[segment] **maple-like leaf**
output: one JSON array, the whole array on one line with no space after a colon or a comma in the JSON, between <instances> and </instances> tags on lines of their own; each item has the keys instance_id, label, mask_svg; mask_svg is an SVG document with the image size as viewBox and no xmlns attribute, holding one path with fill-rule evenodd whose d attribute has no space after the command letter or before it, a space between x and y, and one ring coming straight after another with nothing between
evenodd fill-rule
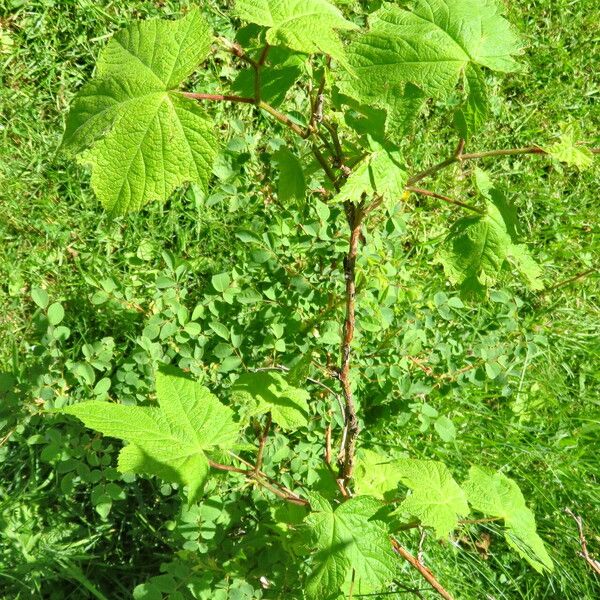
<instances>
[{"instance_id":1,"label":"maple-like leaf","mask_svg":"<svg viewBox=\"0 0 600 600\"><path fill-rule=\"evenodd\" d=\"M309 496L311 511L304 521L309 528L316 552L312 557L314 566L305 589L306 597L322 600L336 597L354 569L354 593L368 593L382 588L389 584L396 574L397 561L391 545L388 533L382 523L373 518L382 505L376 499L366 496L353 497L334 509L328 501L318 494L312 492Z\"/></svg>"},{"instance_id":2,"label":"maple-like leaf","mask_svg":"<svg viewBox=\"0 0 600 600\"><path fill-rule=\"evenodd\" d=\"M590 149L585 146L578 143L579 133L577 127L572 124L564 127L559 139L554 143L543 148L551 157L568 165L573 166L580 170L590 167L593 162L593 154Z\"/></svg>"},{"instance_id":3,"label":"maple-like leaf","mask_svg":"<svg viewBox=\"0 0 600 600\"><path fill-rule=\"evenodd\" d=\"M383 500L386 496L396 494L398 486L402 479L400 472L396 467L396 461L390 459L374 451L366 449L360 449L357 454L355 467L353 477L354 490L357 495L363 495L372 496Z\"/></svg>"},{"instance_id":4,"label":"maple-like leaf","mask_svg":"<svg viewBox=\"0 0 600 600\"><path fill-rule=\"evenodd\" d=\"M406 122L417 115L424 99L412 94L407 97L403 84L410 83L418 86L426 96L444 97L453 91L463 73L472 78L473 71L468 67L481 66L496 71L509 72L517 69L518 65L512 56L520 51L520 43L507 20L502 16L503 8L498 0L415 0L410 10L388 3L369 17L369 31L352 41L347 50L349 69L340 75L340 86L343 92L360 100L384 107L406 129ZM482 100L473 95L470 102L476 102L478 111L483 105ZM485 88L480 87L472 93L485 92Z\"/></svg>"},{"instance_id":5,"label":"maple-like leaf","mask_svg":"<svg viewBox=\"0 0 600 600\"><path fill-rule=\"evenodd\" d=\"M476 64L498 71L509 72L519 68L513 57L520 49L519 41L508 22L503 17L500 3L495 0L416 0L411 11L388 4L374 14L370 21L370 31L355 41L349 49L349 60L356 74L358 89L384 90L391 84L401 81L410 81L432 95L446 94L451 91L457 83L460 75L469 64Z\"/></svg>"},{"instance_id":6,"label":"maple-like leaf","mask_svg":"<svg viewBox=\"0 0 600 600\"><path fill-rule=\"evenodd\" d=\"M133 24L113 37L98 59L96 78L82 88L73 101L67 120L63 146L75 153L86 150L81 161L92 166L92 186L100 201L111 214L116 215L139 209L152 199L166 201L175 188L186 182L196 182L206 189L218 145L212 121L194 100L183 97L176 89L180 84L208 54L212 39L209 27L196 9L183 18L175 21L152 20Z\"/></svg>"},{"instance_id":7,"label":"maple-like leaf","mask_svg":"<svg viewBox=\"0 0 600 600\"><path fill-rule=\"evenodd\" d=\"M542 272L524 244L518 242L518 223L515 209L506 199L501 191L495 187L487 175L480 170L476 170L475 177L476 184L485 200L485 211L479 216L461 218L453 224L450 233L442 247L439 258L451 283L461 285L464 290L471 292L477 292L486 287L495 284L503 267L507 264L512 264L521 274L531 289L538 290L543 288L541 277Z\"/></svg>"},{"instance_id":8,"label":"maple-like leaf","mask_svg":"<svg viewBox=\"0 0 600 600\"><path fill-rule=\"evenodd\" d=\"M398 510L402 512L406 512L418 518L424 526L432 527L438 537L442 538L447 536L458 524L458 518L470 514L465 494L448 469L443 463L436 461L409 459L400 459L394 462L400 480L413 491L401 504Z\"/></svg>"},{"instance_id":9,"label":"maple-like leaf","mask_svg":"<svg viewBox=\"0 0 600 600\"><path fill-rule=\"evenodd\" d=\"M200 497L209 468L206 452L216 448L228 448L234 445L238 436L238 427L233 418L233 411L224 405L202 385L188 378L181 371L171 368L156 372L156 390L159 407L143 407L96 401L83 402L60 410L65 413L75 416L88 427L109 436L121 439L129 443L121 451L118 463L120 471L155 475L164 480L188 486L188 499L191 504Z\"/></svg>"},{"instance_id":10,"label":"maple-like leaf","mask_svg":"<svg viewBox=\"0 0 600 600\"><path fill-rule=\"evenodd\" d=\"M469 470L469 478L462 484L469 502L473 508L487 515L504 519L505 528L505 537L508 543L520 556L526 560L538 571L553 570L553 563L547 552L542 540L537 533L534 514L526 505L524 498L517 484L502 473L474 466Z\"/></svg>"},{"instance_id":11,"label":"maple-like leaf","mask_svg":"<svg viewBox=\"0 0 600 600\"><path fill-rule=\"evenodd\" d=\"M236 0L235 9L238 16L242 19L268 28L266 38L269 44L286 46L297 51L307 53L324 53L345 62L344 48L336 30L348 30L357 29L356 25L345 19L340 11L327 0Z\"/></svg>"}]
</instances>

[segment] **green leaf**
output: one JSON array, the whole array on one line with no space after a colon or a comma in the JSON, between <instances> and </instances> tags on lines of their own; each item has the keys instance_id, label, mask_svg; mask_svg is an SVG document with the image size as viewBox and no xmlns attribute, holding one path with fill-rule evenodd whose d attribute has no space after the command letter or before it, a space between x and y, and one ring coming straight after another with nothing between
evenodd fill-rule
<instances>
[{"instance_id":1,"label":"green leaf","mask_svg":"<svg viewBox=\"0 0 600 600\"><path fill-rule=\"evenodd\" d=\"M273 421L286 430L293 430L307 425L309 393L302 389L291 386L282 373L261 371L252 373L245 373L240 376L232 388L236 400L245 404L249 415L258 415L271 412Z\"/></svg>"},{"instance_id":2,"label":"green leaf","mask_svg":"<svg viewBox=\"0 0 600 600\"><path fill-rule=\"evenodd\" d=\"M224 292L231 284L231 279L228 273L221 273L213 276L212 275L211 282L215 290L220 293Z\"/></svg>"},{"instance_id":3,"label":"green leaf","mask_svg":"<svg viewBox=\"0 0 600 600\"><path fill-rule=\"evenodd\" d=\"M396 463L388 458L368 449L361 449L357 454L356 464L353 476L354 490L357 495L367 495L375 497L379 499L383 499L396 493L398 485L401 481L401 475L396 467Z\"/></svg>"},{"instance_id":4,"label":"green leaf","mask_svg":"<svg viewBox=\"0 0 600 600\"><path fill-rule=\"evenodd\" d=\"M306 55L293 53L284 48L272 48L268 55L268 59L272 66L263 66L260 73L261 93L261 99L275 107L283 103L287 93L301 75ZM255 97L255 71L253 67L241 70L232 84L232 91L240 96L249 97Z\"/></svg>"},{"instance_id":5,"label":"green leaf","mask_svg":"<svg viewBox=\"0 0 600 600\"><path fill-rule=\"evenodd\" d=\"M352 97L341 92L335 88L333 99L339 106L346 105L351 108L345 112L346 124L362 135L367 135L381 144L391 141L400 142L403 137L411 133L416 119L421 111L426 98L422 91L411 83L394 86L390 89L383 100L379 95L376 99L370 98L362 103Z\"/></svg>"},{"instance_id":6,"label":"green leaf","mask_svg":"<svg viewBox=\"0 0 600 600\"><path fill-rule=\"evenodd\" d=\"M339 60L344 61L344 47L335 30L348 30L357 29L356 25L346 20L338 9L326 0L236 0L235 9L238 16L242 19L268 28L266 38L268 43L275 46L282 45L303 53L321 53L328 54Z\"/></svg>"},{"instance_id":7,"label":"green leaf","mask_svg":"<svg viewBox=\"0 0 600 600\"><path fill-rule=\"evenodd\" d=\"M410 83L406 83L392 87L385 97L384 105L387 112L386 130L391 140L398 141L412 132L416 120L422 110L426 100L425 94L416 86Z\"/></svg>"},{"instance_id":8,"label":"green leaf","mask_svg":"<svg viewBox=\"0 0 600 600\"><path fill-rule=\"evenodd\" d=\"M36 305L42 309L44 309L48 306L49 302L49 297L47 292L43 288L37 287L33 287L31 291L31 295L32 299Z\"/></svg>"},{"instance_id":9,"label":"green leaf","mask_svg":"<svg viewBox=\"0 0 600 600\"><path fill-rule=\"evenodd\" d=\"M559 140L553 144L543 148L552 158L577 168L583 170L592 165L593 161L593 153L586 147L578 144L578 129L573 125L567 125L563 130Z\"/></svg>"},{"instance_id":10,"label":"green leaf","mask_svg":"<svg viewBox=\"0 0 600 600\"><path fill-rule=\"evenodd\" d=\"M273 158L277 166L279 172L278 185L278 196L283 205L287 206L304 202L306 194L306 182L301 164L298 158L286 148L282 148L273 154Z\"/></svg>"},{"instance_id":11,"label":"green leaf","mask_svg":"<svg viewBox=\"0 0 600 600\"><path fill-rule=\"evenodd\" d=\"M318 550L312 557L312 562L316 564L311 573L305 589L307 597L323 600L336 596L353 568L355 572L355 593L365 593L383 588L395 577L397 561L393 551L388 534L382 523L372 519L376 512L381 508L381 504L373 498L362 496L353 497L334 509L325 498L315 493L310 493L309 498L312 510L304 522L310 528L314 546Z\"/></svg>"},{"instance_id":12,"label":"green leaf","mask_svg":"<svg viewBox=\"0 0 600 600\"><path fill-rule=\"evenodd\" d=\"M424 526L433 527L438 538L445 538L458 524L458 518L469 514L469 509L464 492L455 481L450 472L444 464L436 461L409 459L401 459L395 462L400 480L413 491L401 504L398 510L409 513L417 517Z\"/></svg>"},{"instance_id":13,"label":"green leaf","mask_svg":"<svg viewBox=\"0 0 600 600\"><path fill-rule=\"evenodd\" d=\"M210 27L197 8L184 17L178 20L170 21L159 19L151 19L144 22L135 23L115 34L101 54L97 63L97 77L102 78L109 77L115 74L131 76L141 75L150 82L153 78L164 89L175 89L184 79L190 75L209 54L213 38Z\"/></svg>"},{"instance_id":14,"label":"green leaf","mask_svg":"<svg viewBox=\"0 0 600 600\"><path fill-rule=\"evenodd\" d=\"M313 357L313 351L311 346L293 365L286 376L286 378L290 385L297 387L298 386L304 384L309 376Z\"/></svg>"},{"instance_id":15,"label":"green leaf","mask_svg":"<svg viewBox=\"0 0 600 600\"><path fill-rule=\"evenodd\" d=\"M446 442L450 442L456 438L456 429L454 423L446 416L442 415L437 418L434 422L434 427L436 431L442 440Z\"/></svg>"},{"instance_id":16,"label":"green leaf","mask_svg":"<svg viewBox=\"0 0 600 600\"><path fill-rule=\"evenodd\" d=\"M509 250L507 257L509 261L517 270L524 279L528 287L534 291L538 291L544 289L544 283L542 279L543 271L540 266L531 255L528 247L524 244L512 244Z\"/></svg>"},{"instance_id":17,"label":"green leaf","mask_svg":"<svg viewBox=\"0 0 600 600\"><path fill-rule=\"evenodd\" d=\"M175 89L207 55L212 38L208 25L196 9L178 21L153 20L134 24L114 36L100 56L97 68L97 78L84 86L74 99L68 117L62 146L76 153L88 148L81 159L92 166L92 187L105 208L115 215L138 209L153 199L166 201L175 188L186 182L194 182L206 189L218 145L212 121L195 101L182 96Z\"/></svg>"},{"instance_id":18,"label":"green leaf","mask_svg":"<svg viewBox=\"0 0 600 600\"><path fill-rule=\"evenodd\" d=\"M343 87L360 99L384 103L390 102L390 92L400 84L409 82L418 86L429 96L446 96L454 89L461 75L469 65L475 64L503 72L514 71L518 66L512 56L520 50L518 38L502 15L502 5L495 0L416 0L411 11L387 3L370 17L370 30L355 40L347 50L351 72L343 76Z\"/></svg>"},{"instance_id":19,"label":"green leaf","mask_svg":"<svg viewBox=\"0 0 600 600\"><path fill-rule=\"evenodd\" d=\"M466 102L455 114L455 125L459 133L460 137L467 141L470 141L471 136L479 132L486 120L490 109L485 78L481 69L475 65L469 65L464 74L464 87L466 95Z\"/></svg>"},{"instance_id":20,"label":"green leaf","mask_svg":"<svg viewBox=\"0 0 600 600\"><path fill-rule=\"evenodd\" d=\"M485 213L480 216L463 218L455 222L448 237L442 246L439 258L451 283L461 285L465 291L478 292L481 288L495 284L499 277L501 269L509 262L521 273L530 288L535 290L542 289L541 270L529 253L526 245L515 243L518 238L518 224L516 212L513 206L508 203L501 191L494 187L490 179L483 171L477 170L475 176L477 187L485 198Z\"/></svg>"},{"instance_id":21,"label":"green leaf","mask_svg":"<svg viewBox=\"0 0 600 600\"><path fill-rule=\"evenodd\" d=\"M65 313L64 309L60 302L55 302L49 306L47 312L47 316L49 324L55 326L59 324L63 320Z\"/></svg>"},{"instance_id":22,"label":"green leaf","mask_svg":"<svg viewBox=\"0 0 600 600\"><path fill-rule=\"evenodd\" d=\"M380 146L377 150L366 157L354 170L333 200L335 202L343 202L347 200L354 202L359 202L364 199L373 199L378 196L382 197L386 207L391 209L401 198L407 178L407 174L404 168L400 152L395 148L387 149Z\"/></svg>"},{"instance_id":23,"label":"green leaf","mask_svg":"<svg viewBox=\"0 0 600 600\"><path fill-rule=\"evenodd\" d=\"M85 402L61 409L66 413L77 417L88 427L99 431L105 435L121 439L129 443L120 453L118 466L121 472L145 473L155 475L164 480L188 486L188 499L191 504L200 497L209 468L206 452L218 447L226 448L234 446L238 436L238 428L233 419L233 411L225 406L203 386L187 377L177 369L170 368L156 372L156 389L159 407L140 407L96 401Z\"/></svg>"},{"instance_id":24,"label":"green leaf","mask_svg":"<svg viewBox=\"0 0 600 600\"><path fill-rule=\"evenodd\" d=\"M463 486L469 502L474 509L493 517L502 518L506 527L505 536L508 544L535 569L540 572L553 570L553 563L547 552L542 540L537 533L534 514L526 505L522 494L517 484L502 473L479 467L475 466L470 468L468 480L464 482Z\"/></svg>"}]
</instances>

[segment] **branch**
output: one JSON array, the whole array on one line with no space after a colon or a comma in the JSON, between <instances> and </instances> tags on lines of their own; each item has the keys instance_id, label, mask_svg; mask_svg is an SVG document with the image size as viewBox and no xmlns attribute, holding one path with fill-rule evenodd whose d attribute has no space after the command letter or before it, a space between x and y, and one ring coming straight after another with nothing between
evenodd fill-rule
<instances>
[{"instance_id":1,"label":"branch","mask_svg":"<svg viewBox=\"0 0 600 600\"><path fill-rule=\"evenodd\" d=\"M219 463L209 459L209 465L213 468L224 471L238 473L244 475L247 479L255 481L259 485L270 491L275 495L288 502L302 506L309 506L308 500L302 498L283 485L269 477L258 468L235 454L229 451L230 455L238 460L249 468L243 469Z\"/></svg>"},{"instance_id":2,"label":"branch","mask_svg":"<svg viewBox=\"0 0 600 600\"><path fill-rule=\"evenodd\" d=\"M391 538L393 549L401 556L414 567L440 596L446 600L454 600L452 595L440 584L431 571L420 562L413 555L400 545L398 541L393 538Z\"/></svg>"},{"instance_id":3,"label":"branch","mask_svg":"<svg viewBox=\"0 0 600 600\"><path fill-rule=\"evenodd\" d=\"M422 195L434 198L439 199L447 203L461 207L480 214L484 214L484 211L474 206L438 193L421 188L409 186L409 187L404 188L408 191L413 193Z\"/></svg>"},{"instance_id":4,"label":"branch","mask_svg":"<svg viewBox=\"0 0 600 600\"><path fill-rule=\"evenodd\" d=\"M568 508L566 508L565 513L572 517L575 521L577 525L581 550L579 554L596 574L600 575L600 561L596 560L590 556L587 547L587 541L584 535L583 528L583 521L581 517L576 515Z\"/></svg>"},{"instance_id":5,"label":"branch","mask_svg":"<svg viewBox=\"0 0 600 600\"><path fill-rule=\"evenodd\" d=\"M304 139L305 139L310 135L310 131L305 130L295 123L285 114L280 112L276 109L262 100L258 105L261 109L268 113L281 123L290 129L299 136Z\"/></svg>"},{"instance_id":6,"label":"branch","mask_svg":"<svg viewBox=\"0 0 600 600\"><path fill-rule=\"evenodd\" d=\"M255 104L255 98L244 97L233 95L211 94L204 93L184 92L179 92L185 97L197 100L224 101L238 103Z\"/></svg>"},{"instance_id":7,"label":"branch","mask_svg":"<svg viewBox=\"0 0 600 600\"><path fill-rule=\"evenodd\" d=\"M225 101L239 103L251 104L256 106L268 113L295 133L305 140L311 132L305 130L291 120L290 118L259 98L252 98L233 95L214 94L187 92L179 92L185 97L197 100L220 101Z\"/></svg>"},{"instance_id":8,"label":"branch","mask_svg":"<svg viewBox=\"0 0 600 600\"><path fill-rule=\"evenodd\" d=\"M471 160L475 160L492 157L522 155L547 155L548 153L538 146L523 147L510 149L503 149L462 154L458 152L442 161L416 174L408 179L407 185L411 186L424 179L455 163ZM592 154L600 154L600 148L591 148Z\"/></svg>"},{"instance_id":9,"label":"branch","mask_svg":"<svg viewBox=\"0 0 600 600\"><path fill-rule=\"evenodd\" d=\"M272 421L271 411L267 415L266 421L259 440L259 444L255 467L254 470L255 474L259 473L262 466L264 450L270 429Z\"/></svg>"},{"instance_id":10,"label":"branch","mask_svg":"<svg viewBox=\"0 0 600 600\"><path fill-rule=\"evenodd\" d=\"M234 42L232 42L226 38L219 36L217 39L225 48L235 56L255 68L258 63L250 57L240 45Z\"/></svg>"},{"instance_id":11,"label":"branch","mask_svg":"<svg viewBox=\"0 0 600 600\"><path fill-rule=\"evenodd\" d=\"M541 295L546 295L563 287L567 286L580 280L596 272L598 270L595 268L591 268L579 273L574 276L567 279L559 282L551 287L547 288L541 292Z\"/></svg>"},{"instance_id":12,"label":"branch","mask_svg":"<svg viewBox=\"0 0 600 600\"><path fill-rule=\"evenodd\" d=\"M314 99L311 103L311 113L309 125L308 127L310 131L315 131L317 126L322 122L323 118L324 94L324 90L326 82L326 77L327 69L330 68L331 62L331 57L327 55L323 73Z\"/></svg>"},{"instance_id":13,"label":"branch","mask_svg":"<svg viewBox=\"0 0 600 600\"><path fill-rule=\"evenodd\" d=\"M341 188L335 175L333 171L328 163L326 159L317 147L317 146L313 144L312 149L313 154L319 163L321 167L334 187L337 193Z\"/></svg>"},{"instance_id":14,"label":"branch","mask_svg":"<svg viewBox=\"0 0 600 600\"><path fill-rule=\"evenodd\" d=\"M269 43L266 43L262 51L258 61L257 64L262 67L265 63L269 52L271 47Z\"/></svg>"},{"instance_id":15,"label":"branch","mask_svg":"<svg viewBox=\"0 0 600 600\"><path fill-rule=\"evenodd\" d=\"M350 235L348 251L344 259L344 272L346 284L345 300L346 308L346 315L343 328L343 335L341 349L341 364L339 374L345 405L345 424L344 431L345 435L339 458L339 477L342 481L342 485L345 489L353 473L356 444L360 430L350 380L351 347L355 329L356 263L359 241L361 237L361 228L363 216L361 208L350 204L347 207L347 214L350 227Z\"/></svg>"}]
</instances>

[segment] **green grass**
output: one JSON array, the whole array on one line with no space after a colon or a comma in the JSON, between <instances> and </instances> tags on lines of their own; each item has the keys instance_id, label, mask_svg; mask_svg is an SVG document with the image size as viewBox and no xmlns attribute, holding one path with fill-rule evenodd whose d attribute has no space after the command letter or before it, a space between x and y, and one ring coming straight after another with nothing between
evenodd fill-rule
<instances>
[{"instance_id":1,"label":"green grass","mask_svg":"<svg viewBox=\"0 0 600 600\"><path fill-rule=\"evenodd\" d=\"M129 598L134 586L159 573L160 565L183 546L164 529L179 515L177 499L145 480L112 499L110 515L103 519L98 486L125 485L108 467L115 462L116 448L97 443L75 424L57 429L51 418L37 414L44 400L89 395L94 388L76 375L75 363L85 362L84 348L110 336L115 342L106 372L128 393L144 395L146 365L139 362L139 335L155 314L165 315L165 305L177 301L191 309L209 286L210 275L234 268L235 228L262 210L260 198L242 207L224 184L208 204L190 189L177 194L164 208L155 207L112 224L104 217L90 191L88 173L58 152L65 113L72 95L91 73L95 56L107 35L133 18L176 13L189 2L0 0L0 240L0 432L0 598ZM500 537L493 537L487 560L480 559L470 540L480 539L486 527L473 527L461 541L462 552L430 542L425 556L440 578L461 599L592 600L600 595L599 581L580 558L575 523L563 512L568 506L584 517L590 550L600 553L599 435L600 431L600 302L597 276L591 275L542 296L525 295L518 311L516 332L500 334L499 343L515 350L517 368L508 381L517 388L522 415L492 385L464 382L452 392L435 394L430 401L453 416L459 431L456 443L441 445L428 433L398 430L379 439L388 446L419 455L447 460L461 475L473 461L505 468L521 485L538 518L540 535L547 541L557 569L551 577L540 576L507 553ZM511 3L510 15L527 37L526 71L501 80L494 120L472 146L481 149L540 143L551 138L562 121L577 121L590 141L600 143L600 89L597 78L599 9L596 1L541 0ZM543 263L547 280L555 284L598 265L597 170L582 174L548 164L543 158L527 157L486 164L504 182L523 215L537 260ZM451 210L411 198L406 239L412 262L407 277L426 282L431 268L431 246ZM48 341L30 292L33 287L45 287L52 301L62 301L71 336L63 342ZM433 109L440 129L421 140L428 151L412 150L415 165L428 164L448 154L448 128ZM461 335L479 340L478 326L503 329L493 304L474 315L465 310ZM422 297L412 305L416 312L429 310L442 284L440 277L418 289ZM460 194L465 185L446 173L426 185L443 193ZM525 360L526 342L538 334L546 340L538 355ZM64 465L71 460L82 480L70 487ZM94 481L95 462L103 465L101 481ZM107 292L109 301L95 304L97 292ZM246 135L235 122L227 135ZM93 460L85 456L82 447L94 447ZM442 336L454 335L439 319ZM517 286L505 291L512 298L520 293ZM416 548L417 540L407 535L406 542ZM174 352L170 336L163 344Z\"/></svg>"}]
</instances>

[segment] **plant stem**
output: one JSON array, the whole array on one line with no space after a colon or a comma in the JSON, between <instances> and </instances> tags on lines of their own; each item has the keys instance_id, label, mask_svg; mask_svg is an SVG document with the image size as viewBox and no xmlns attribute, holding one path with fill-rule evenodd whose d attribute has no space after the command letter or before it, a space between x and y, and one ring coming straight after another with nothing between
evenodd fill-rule
<instances>
[{"instance_id":1,"label":"plant stem","mask_svg":"<svg viewBox=\"0 0 600 600\"><path fill-rule=\"evenodd\" d=\"M554 285L542 291L540 295L546 295L563 287L567 286L580 280L594 273L599 269L596 268L591 268L576 274L576 275L565 280L561 281Z\"/></svg>"},{"instance_id":2,"label":"plant stem","mask_svg":"<svg viewBox=\"0 0 600 600\"><path fill-rule=\"evenodd\" d=\"M281 123L290 129L295 133L304 139L305 139L310 135L310 131L305 130L295 123L285 114L280 112L276 109L262 100L258 105L261 109L268 113Z\"/></svg>"},{"instance_id":3,"label":"plant stem","mask_svg":"<svg viewBox=\"0 0 600 600\"><path fill-rule=\"evenodd\" d=\"M310 131L304 129L295 123L286 115L282 113L267 103L259 99L232 95L212 94L188 92L179 92L185 97L197 100L220 101L225 101L239 103L251 104L256 106L268 113L295 133L304 139L310 135Z\"/></svg>"},{"instance_id":4,"label":"plant stem","mask_svg":"<svg viewBox=\"0 0 600 600\"><path fill-rule=\"evenodd\" d=\"M346 311L341 348L341 362L339 374L345 406L345 436L339 459L339 476L345 489L353 473L356 444L360 430L350 381L351 347L355 330L356 265L363 215L362 208L348 203L347 208L347 214L350 227L350 235L348 251L344 259L344 271L346 286L345 297Z\"/></svg>"},{"instance_id":5,"label":"plant stem","mask_svg":"<svg viewBox=\"0 0 600 600\"><path fill-rule=\"evenodd\" d=\"M238 44L220 36L216 39L225 46L228 51L238 58L247 63L253 67L255 67L257 63L252 58L248 56L244 49Z\"/></svg>"},{"instance_id":6,"label":"plant stem","mask_svg":"<svg viewBox=\"0 0 600 600\"><path fill-rule=\"evenodd\" d=\"M255 103L259 106L261 99L261 70L265 63L268 53L270 49L270 46L267 42L262 51L258 61L254 62L253 66L254 72L254 91Z\"/></svg>"},{"instance_id":7,"label":"plant stem","mask_svg":"<svg viewBox=\"0 0 600 600\"><path fill-rule=\"evenodd\" d=\"M271 47L269 43L266 43L262 51L258 61L257 64L262 67L265 63L269 52Z\"/></svg>"},{"instance_id":8,"label":"plant stem","mask_svg":"<svg viewBox=\"0 0 600 600\"><path fill-rule=\"evenodd\" d=\"M471 160L476 160L491 157L508 156L532 154L539 155L544 155L549 154L538 146L519 147L518 148L493 150L471 153L457 153L434 165L416 174L408 179L407 185L411 186L424 179L455 163ZM600 154L600 148L591 148L592 154Z\"/></svg>"},{"instance_id":9,"label":"plant stem","mask_svg":"<svg viewBox=\"0 0 600 600\"><path fill-rule=\"evenodd\" d=\"M302 498L281 484L273 480L257 468L241 458L231 453L236 459L248 466L247 470L236 467L219 463L209 460L209 465L213 468L224 471L238 473L243 475L287 502L302 506L308 506L308 500Z\"/></svg>"},{"instance_id":10,"label":"plant stem","mask_svg":"<svg viewBox=\"0 0 600 600\"><path fill-rule=\"evenodd\" d=\"M413 555L400 545L398 541L393 538L391 538L394 550L415 568L439 595L446 600L454 600L452 595L443 587L430 570L417 560Z\"/></svg>"},{"instance_id":11,"label":"plant stem","mask_svg":"<svg viewBox=\"0 0 600 600\"><path fill-rule=\"evenodd\" d=\"M421 188L409 186L404 189L410 192L434 198L439 199L447 203L461 207L480 214L484 214L484 211L474 206L438 193Z\"/></svg>"},{"instance_id":12,"label":"plant stem","mask_svg":"<svg viewBox=\"0 0 600 600\"><path fill-rule=\"evenodd\" d=\"M565 513L572 517L576 523L578 531L581 550L579 554L596 574L600 576L600 562L592 557L589 553L587 546L587 541L584 534L582 516L575 515L569 508L565 508Z\"/></svg>"},{"instance_id":13,"label":"plant stem","mask_svg":"<svg viewBox=\"0 0 600 600\"><path fill-rule=\"evenodd\" d=\"M326 159L315 144L313 144L312 149L313 154L319 163L321 167L333 185L336 192L339 192L341 188L333 171L328 163Z\"/></svg>"},{"instance_id":14,"label":"plant stem","mask_svg":"<svg viewBox=\"0 0 600 600\"><path fill-rule=\"evenodd\" d=\"M311 103L311 114L308 128L311 132L316 130L318 126L323 120L324 90L326 82L326 77L327 69L329 69L331 64L331 57L327 56L322 76L314 99Z\"/></svg>"},{"instance_id":15,"label":"plant stem","mask_svg":"<svg viewBox=\"0 0 600 600\"><path fill-rule=\"evenodd\" d=\"M256 475L260 472L262 465L263 460L264 450L270 429L272 421L271 411L267 415L265 424L259 439L259 444L255 467L254 470Z\"/></svg>"},{"instance_id":16,"label":"plant stem","mask_svg":"<svg viewBox=\"0 0 600 600\"><path fill-rule=\"evenodd\" d=\"M255 98L244 97L233 95L211 94L203 93L185 92L181 92L181 95L191 99L200 100L225 101L251 104L255 104Z\"/></svg>"}]
</instances>

